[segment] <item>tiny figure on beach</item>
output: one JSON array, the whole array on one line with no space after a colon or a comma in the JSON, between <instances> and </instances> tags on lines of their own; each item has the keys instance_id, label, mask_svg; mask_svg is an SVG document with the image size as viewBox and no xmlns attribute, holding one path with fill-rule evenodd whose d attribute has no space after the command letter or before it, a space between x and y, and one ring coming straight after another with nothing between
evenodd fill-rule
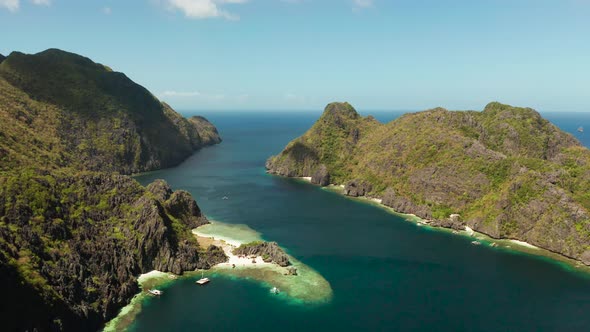
<instances>
[{"instance_id":1,"label":"tiny figure on beach","mask_svg":"<svg viewBox=\"0 0 590 332\"><path fill-rule=\"evenodd\" d=\"M232 268L235 268L236 267L235 264L232 264Z\"/></svg>"}]
</instances>

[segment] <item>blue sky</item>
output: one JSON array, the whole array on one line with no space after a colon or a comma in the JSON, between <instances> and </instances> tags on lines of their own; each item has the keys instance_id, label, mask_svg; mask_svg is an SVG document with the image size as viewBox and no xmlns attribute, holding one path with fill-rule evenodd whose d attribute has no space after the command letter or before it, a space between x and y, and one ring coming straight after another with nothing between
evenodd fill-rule
<instances>
[{"instance_id":1,"label":"blue sky","mask_svg":"<svg viewBox=\"0 0 590 332\"><path fill-rule=\"evenodd\" d=\"M482 109L487 102L494 100L521 106L530 106L542 111L590 111L590 0L254 0L0 0L0 53L6 55L14 50L31 53L54 47L82 54L122 72L179 110L320 110L330 101L348 101L361 110L417 110L440 106L452 109Z\"/></svg>"}]
</instances>

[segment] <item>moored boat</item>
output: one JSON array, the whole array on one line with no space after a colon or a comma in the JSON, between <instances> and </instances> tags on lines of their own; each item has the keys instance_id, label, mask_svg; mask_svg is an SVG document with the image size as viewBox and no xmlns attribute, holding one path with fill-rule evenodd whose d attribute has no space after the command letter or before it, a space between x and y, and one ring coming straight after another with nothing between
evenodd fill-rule
<instances>
[{"instance_id":1,"label":"moored boat","mask_svg":"<svg viewBox=\"0 0 590 332\"><path fill-rule=\"evenodd\" d=\"M163 294L163 292L157 289L152 289L148 290L148 293L155 296L159 296Z\"/></svg>"},{"instance_id":2,"label":"moored boat","mask_svg":"<svg viewBox=\"0 0 590 332\"><path fill-rule=\"evenodd\" d=\"M200 285L202 285L206 284L210 282L210 279L208 278L202 278L196 281L196 283Z\"/></svg>"},{"instance_id":3,"label":"moored boat","mask_svg":"<svg viewBox=\"0 0 590 332\"><path fill-rule=\"evenodd\" d=\"M210 282L210 279L205 277L204 278L204 273L202 270L202 274L201 279L197 280L195 284L204 285Z\"/></svg>"}]
</instances>

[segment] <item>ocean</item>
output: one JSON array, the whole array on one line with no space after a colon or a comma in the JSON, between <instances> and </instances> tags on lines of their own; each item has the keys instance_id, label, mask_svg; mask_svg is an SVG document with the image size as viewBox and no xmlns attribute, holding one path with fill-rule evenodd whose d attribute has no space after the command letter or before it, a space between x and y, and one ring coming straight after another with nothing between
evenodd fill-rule
<instances>
[{"instance_id":1,"label":"ocean","mask_svg":"<svg viewBox=\"0 0 590 332\"><path fill-rule=\"evenodd\" d=\"M200 112L217 126L223 139L223 144L203 149L177 167L137 176L142 185L159 178L165 179L173 188L189 190L209 219L231 224L245 224L258 232L265 240L278 242L289 254L317 271L330 283L334 296L326 303L305 303L269 293L268 286L256 281L217 274L209 285L198 288L192 279L180 279L164 286L164 296L146 299L140 312L128 330L135 331L485 331L590 331L590 276L562 262L505 249L471 245L470 238L415 225L385 210L297 180L265 174L264 163L269 156L280 152L289 141L302 134L316 121L321 113L289 112ZM542 114L561 128L575 135L585 146L590 146L590 113L555 113ZM403 112L379 112L369 113L382 121L390 121ZM587 128L587 133L576 132L581 125Z\"/></svg>"}]
</instances>

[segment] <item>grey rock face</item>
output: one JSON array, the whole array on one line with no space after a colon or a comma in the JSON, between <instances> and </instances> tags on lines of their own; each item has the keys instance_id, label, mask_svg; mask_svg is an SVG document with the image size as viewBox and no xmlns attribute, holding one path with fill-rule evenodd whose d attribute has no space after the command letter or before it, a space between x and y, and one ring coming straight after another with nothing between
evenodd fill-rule
<instances>
[{"instance_id":1,"label":"grey rock face","mask_svg":"<svg viewBox=\"0 0 590 332\"><path fill-rule=\"evenodd\" d=\"M370 183L363 181L357 180L353 180L348 182L345 184L344 192L346 196L347 195L353 197L364 196L369 193L372 189L372 187Z\"/></svg>"},{"instance_id":2,"label":"grey rock face","mask_svg":"<svg viewBox=\"0 0 590 332\"><path fill-rule=\"evenodd\" d=\"M314 184L317 184L321 186L326 186L330 184L330 175L325 165L321 164L316 171L312 176L311 182Z\"/></svg>"},{"instance_id":3,"label":"grey rock face","mask_svg":"<svg viewBox=\"0 0 590 332\"><path fill-rule=\"evenodd\" d=\"M414 203L408 199L404 197L396 195L395 191L389 187L383 195L382 200L382 204L392 208L397 211L402 213L413 214L421 218L426 219L432 219L432 213L430 209L426 206L418 205Z\"/></svg>"},{"instance_id":4,"label":"grey rock face","mask_svg":"<svg viewBox=\"0 0 590 332\"><path fill-rule=\"evenodd\" d=\"M280 248L276 242L259 242L255 243L245 244L239 247L234 250L234 254L239 255L244 255L249 256L251 255L262 256L265 261L272 262L284 267L290 265L290 262L285 252Z\"/></svg>"}]
</instances>

